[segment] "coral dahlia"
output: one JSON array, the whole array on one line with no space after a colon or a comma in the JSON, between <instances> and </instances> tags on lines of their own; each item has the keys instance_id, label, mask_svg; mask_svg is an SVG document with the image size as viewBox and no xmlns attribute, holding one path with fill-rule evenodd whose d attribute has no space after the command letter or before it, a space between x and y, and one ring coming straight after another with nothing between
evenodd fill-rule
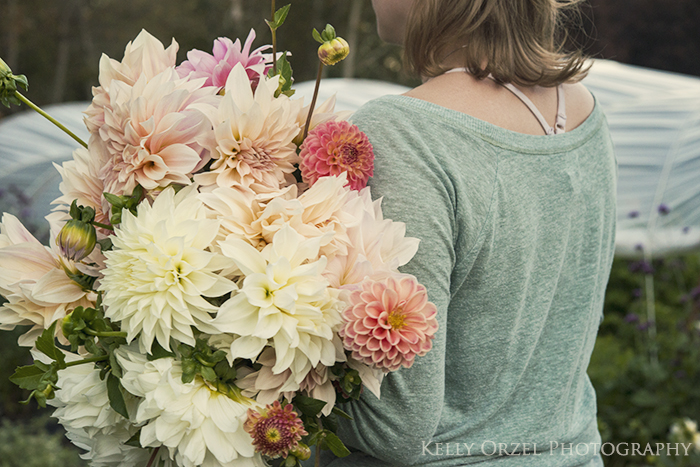
<instances>
[{"instance_id":1,"label":"coral dahlia","mask_svg":"<svg viewBox=\"0 0 700 467\"><path fill-rule=\"evenodd\" d=\"M416 278L410 275L395 273L382 280L366 279L362 282L361 287L350 294L350 306L341 314L347 323L339 332L346 349L352 351L353 358L386 372L394 371L402 366L409 368L413 363L415 356L425 355L432 347L432 339L438 327L436 318L437 310L434 304L428 301L426 288L417 282Z\"/></svg>"},{"instance_id":2,"label":"coral dahlia","mask_svg":"<svg viewBox=\"0 0 700 467\"><path fill-rule=\"evenodd\" d=\"M244 430L251 435L256 451L271 458L286 457L290 451L297 447L302 437L308 434L305 430L303 424L291 404L286 404L283 408L278 400L259 411L248 409L248 418L244 425Z\"/></svg>"},{"instance_id":3,"label":"coral dahlia","mask_svg":"<svg viewBox=\"0 0 700 467\"><path fill-rule=\"evenodd\" d=\"M357 126L345 121L328 121L311 130L301 147L300 158L300 167L303 180L312 186L320 177L331 175L339 175L343 172L347 172L349 187L354 190L359 190L366 186L369 177L373 175L374 163L374 155L372 146L367 136Z\"/></svg>"}]
</instances>

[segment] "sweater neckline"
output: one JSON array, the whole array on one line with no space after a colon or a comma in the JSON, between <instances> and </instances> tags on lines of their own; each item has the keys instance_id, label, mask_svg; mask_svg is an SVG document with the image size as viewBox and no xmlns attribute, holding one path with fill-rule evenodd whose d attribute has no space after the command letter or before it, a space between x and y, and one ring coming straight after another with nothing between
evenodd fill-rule
<instances>
[{"instance_id":1,"label":"sweater neckline","mask_svg":"<svg viewBox=\"0 0 700 467\"><path fill-rule=\"evenodd\" d=\"M465 130L479 137L496 146L515 151L533 154L553 154L573 149L582 145L596 134L604 120L604 115L597 100L594 95L594 106L590 115L578 126L572 130L557 135L534 135L512 131L477 118L468 114L444 107L434 103L401 94L384 96L378 99L388 101L415 112L432 115L455 128Z\"/></svg>"}]
</instances>

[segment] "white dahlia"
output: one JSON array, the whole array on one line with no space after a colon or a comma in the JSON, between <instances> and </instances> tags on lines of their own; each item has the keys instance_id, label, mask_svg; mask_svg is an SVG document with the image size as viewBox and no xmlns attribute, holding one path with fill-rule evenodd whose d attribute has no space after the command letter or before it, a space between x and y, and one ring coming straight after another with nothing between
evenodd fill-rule
<instances>
[{"instance_id":1,"label":"white dahlia","mask_svg":"<svg viewBox=\"0 0 700 467\"><path fill-rule=\"evenodd\" d=\"M215 323L220 330L238 335L231 345L231 356L255 359L270 341L275 350L276 362L271 371L276 374L290 368L296 383L300 383L311 369L320 363L329 366L333 365L337 359L336 347L339 339L336 333L341 322L339 310L342 303L337 297L337 291L328 288L328 283L321 275L326 263L326 257L318 258L320 238L306 239L288 225L284 225L275 235L272 243L261 252L252 247L249 243L231 235L220 245L223 254L231 258L245 276L240 291L222 305Z\"/></svg>"},{"instance_id":2,"label":"white dahlia","mask_svg":"<svg viewBox=\"0 0 700 467\"><path fill-rule=\"evenodd\" d=\"M106 381L100 378L100 370L89 364L71 366L58 372L58 385L60 389L56 390L56 397L46 402L57 409L52 414L65 429L67 438L77 446L87 451L81 454L81 458L89 461L91 467L129 467L135 465L145 465L151 455L147 450L130 446L125 444L139 429L112 409L109 402ZM136 412L138 399L130 394L124 394L128 412L132 414ZM67 354L67 361L73 361L79 359L74 354ZM45 356L37 355L39 359L44 360Z\"/></svg>"},{"instance_id":3,"label":"white dahlia","mask_svg":"<svg viewBox=\"0 0 700 467\"><path fill-rule=\"evenodd\" d=\"M215 130L216 143L211 155L213 161L210 171L196 175L195 180L202 185L216 185L224 187L239 185L250 187L257 192L273 192L291 183L289 178L294 170L294 163L299 162L293 140L300 130L296 120L301 104L299 100L292 101L285 95L274 97L279 77L261 79L254 93L243 65L236 63L227 80L224 97L218 107L197 104L197 108L208 114Z\"/></svg>"},{"instance_id":4,"label":"white dahlia","mask_svg":"<svg viewBox=\"0 0 700 467\"><path fill-rule=\"evenodd\" d=\"M146 201L139 204L136 216L124 210L121 224L113 237L114 250L107 252L106 268L99 289L104 292L105 315L109 318L120 323L122 329L128 333L127 341L131 342L141 333L139 341L142 351L149 351L155 338L164 349L170 349L170 338L194 346L195 342L192 326L199 326L203 331L211 320L210 313L216 313L218 309L203 297L220 297L232 291L236 285L216 273L230 264L224 258L207 250L217 233L219 225L217 220L207 219L205 209L197 197L195 187L188 187L176 194L172 188L165 189L157 198L152 206Z\"/></svg>"},{"instance_id":5,"label":"white dahlia","mask_svg":"<svg viewBox=\"0 0 700 467\"><path fill-rule=\"evenodd\" d=\"M243 428L249 408L256 409L260 407L254 400L241 396L234 398L212 389L199 376L189 383L182 383L182 370L180 362L172 358L165 358L149 361L142 355L121 347L116 354L125 372L121 382L126 390L143 399L134 417L134 422L142 425L140 441L143 446L150 447L165 446L178 465L186 467L205 466L243 467L260 465L260 455L255 453L251 438Z\"/></svg>"}]
</instances>

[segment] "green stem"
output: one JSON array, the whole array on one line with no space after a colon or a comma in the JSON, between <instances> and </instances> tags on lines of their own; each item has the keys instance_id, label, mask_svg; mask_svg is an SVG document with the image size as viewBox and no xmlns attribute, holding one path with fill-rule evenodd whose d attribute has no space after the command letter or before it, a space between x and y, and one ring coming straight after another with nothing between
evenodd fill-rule
<instances>
[{"instance_id":1,"label":"green stem","mask_svg":"<svg viewBox=\"0 0 700 467\"><path fill-rule=\"evenodd\" d=\"M47 119L71 137L77 142L87 149L88 145L77 136L63 125L48 114L17 91L15 91L15 96L29 107L31 108Z\"/></svg>"},{"instance_id":2,"label":"green stem","mask_svg":"<svg viewBox=\"0 0 700 467\"><path fill-rule=\"evenodd\" d=\"M305 139L308 134L309 129L311 121L317 98L321 81L323 68L323 63L319 61L319 67L316 80L315 87L306 122L305 126L302 140Z\"/></svg>"},{"instance_id":3,"label":"green stem","mask_svg":"<svg viewBox=\"0 0 700 467\"><path fill-rule=\"evenodd\" d=\"M152 454L148 462L146 467L151 467L156 458L158 452L160 448L160 446L154 449Z\"/></svg>"},{"instance_id":4,"label":"green stem","mask_svg":"<svg viewBox=\"0 0 700 467\"><path fill-rule=\"evenodd\" d=\"M107 360L109 357L106 355L102 356L99 356L87 358L79 361L70 362L66 363L66 366L69 367L76 366L82 364L98 362Z\"/></svg>"},{"instance_id":5,"label":"green stem","mask_svg":"<svg viewBox=\"0 0 700 467\"><path fill-rule=\"evenodd\" d=\"M276 32L276 28L271 28L272 38L273 63L273 76L277 74L277 64L276 66L277 58L277 53ZM271 7L272 21L275 22L275 15L276 11L275 0L271 0Z\"/></svg>"},{"instance_id":6,"label":"green stem","mask_svg":"<svg viewBox=\"0 0 700 467\"><path fill-rule=\"evenodd\" d=\"M113 226L104 224L94 221L92 221L91 224L93 225L107 230L114 231L114 230Z\"/></svg>"},{"instance_id":7,"label":"green stem","mask_svg":"<svg viewBox=\"0 0 700 467\"><path fill-rule=\"evenodd\" d=\"M128 334L126 332L120 331L109 331L103 332L93 331L92 329L86 328L84 329L85 333L93 336L100 337L119 337L126 338Z\"/></svg>"}]
</instances>

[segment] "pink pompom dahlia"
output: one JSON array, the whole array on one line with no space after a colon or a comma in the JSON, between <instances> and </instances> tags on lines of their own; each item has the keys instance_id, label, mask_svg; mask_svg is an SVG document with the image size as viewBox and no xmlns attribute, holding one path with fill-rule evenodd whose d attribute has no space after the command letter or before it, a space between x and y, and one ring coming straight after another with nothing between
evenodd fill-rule
<instances>
[{"instance_id":1,"label":"pink pompom dahlia","mask_svg":"<svg viewBox=\"0 0 700 467\"><path fill-rule=\"evenodd\" d=\"M305 430L302 421L293 410L293 406L289 403L282 407L279 401L274 401L273 405L268 405L258 412L248 408L248 418L244 425L245 431L249 433L253 439L253 444L257 452L270 458L287 457L289 452L297 448L302 437L308 434Z\"/></svg>"},{"instance_id":2,"label":"pink pompom dahlia","mask_svg":"<svg viewBox=\"0 0 700 467\"><path fill-rule=\"evenodd\" d=\"M229 75L236 64L241 63L245 69L252 86L254 90L260 80L260 76L265 75L272 66L272 57L261 53L272 46L263 46L251 52L251 47L256 35L252 28L243 46L238 38L234 44L229 38L221 37L214 41L212 54L195 49L188 52L187 59L176 69L180 77L190 77L190 79L207 78L204 86L224 87Z\"/></svg>"},{"instance_id":3,"label":"pink pompom dahlia","mask_svg":"<svg viewBox=\"0 0 700 467\"><path fill-rule=\"evenodd\" d=\"M317 126L309 132L301 147L300 158L300 167L303 180L311 186L321 177L332 175L337 176L343 172L347 172L348 182L349 187L354 190L360 190L366 186L369 177L373 175L374 163L374 155L372 146L366 134L359 130L357 126L345 121L328 121Z\"/></svg>"},{"instance_id":4,"label":"pink pompom dahlia","mask_svg":"<svg viewBox=\"0 0 700 467\"><path fill-rule=\"evenodd\" d=\"M345 348L351 351L353 358L386 372L394 371L402 366L409 368L413 363L415 357L425 355L432 347L432 340L438 327L436 318L437 310L434 304L428 301L426 289L413 276L395 273L382 280L365 279L361 284L361 288L350 293L350 306L341 314L346 322L339 332Z\"/></svg>"}]
</instances>

